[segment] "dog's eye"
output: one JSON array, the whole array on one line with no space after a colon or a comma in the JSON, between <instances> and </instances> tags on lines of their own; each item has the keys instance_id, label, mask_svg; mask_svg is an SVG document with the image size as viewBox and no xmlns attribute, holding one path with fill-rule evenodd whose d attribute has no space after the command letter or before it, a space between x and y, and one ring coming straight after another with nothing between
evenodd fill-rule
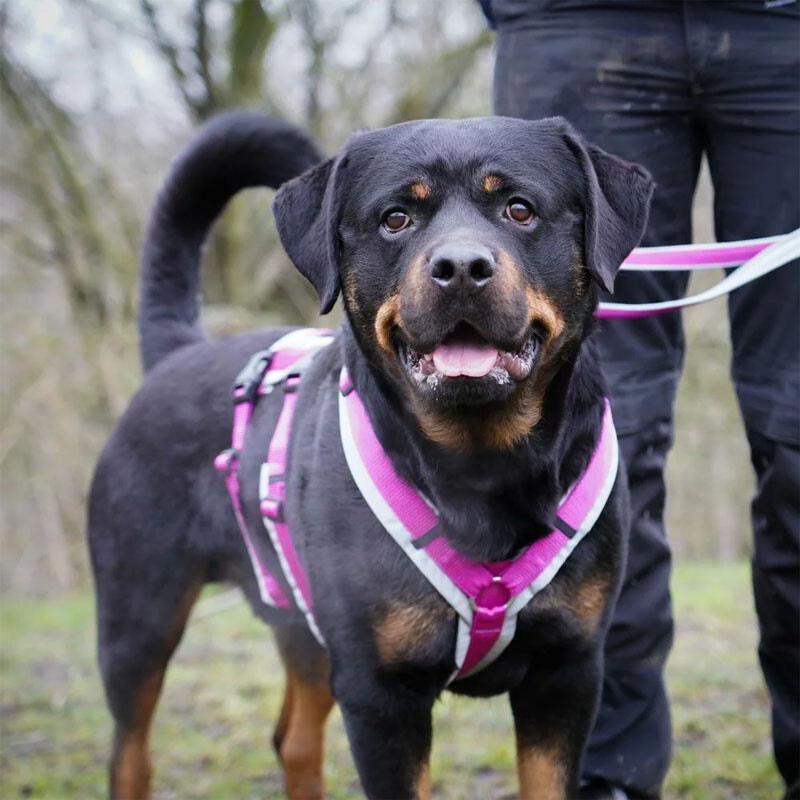
<instances>
[{"instance_id":1,"label":"dog's eye","mask_svg":"<svg viewBox=\"0 0 800 800\"><path fill-rule=\"evenodd\" d=\"M386 213L382 223L384 228L391 233L396 233L406 228L411 223L411 218L403 211L399 209L395 209Z\"/></svg>"},{"instance_id":2,"label":"dog's eye","mask_svg":"<svg viewBox=\"0 0 800 800\"><path fill-rule=\"evenodd\" d=\"M510 220L523 225L529 225L532 221L534 217L534 213L532 207L525 201L519 198L513 198L507 204L505 210L505 214Z\"/></svg>"}]
</instances>

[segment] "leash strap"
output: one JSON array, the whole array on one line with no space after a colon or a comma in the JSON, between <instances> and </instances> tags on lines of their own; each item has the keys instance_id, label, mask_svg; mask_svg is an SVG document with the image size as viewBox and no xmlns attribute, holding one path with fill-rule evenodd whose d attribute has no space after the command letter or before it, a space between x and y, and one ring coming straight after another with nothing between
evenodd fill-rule
<instances>
[{"instance_id":1,"label":"leash strap","mask_svg":"<svg viewBox=\"0 0 800 800\"><path fill-rule=\"evenodd\" d=\"M503 652L514 636L518 614L536 594L549 584L573 550L594 525L604 507L616 479L618 464L618 446L609 403L605 401L600 439L584 473L558 506L558 524L550 533L527 548L516 559L500 562L477 562L465 557L435 531L439 523L437 512L418 491L399 476L377 438L366 411L345 368L340 381L339 416L343 448L350 471L363 497L385 529L442 596L457 612L459 620L455 658L456 668L449 681L470 675L491 663Z\"/></svg>"},{"instance_id":2,"label":"leash strap","mask_svg":"<svg viewBox=\"0 0 800 800\"><path fill-rule=\"evenodd\" d=\"M776 239L756 240L749 242L738 242L726 250L726 246L706 246L700 251L699 260L706 268L732 265L722 259L737 259L743 255L754 253L733 272L713 287L700 293L679 299L659 302L635 304L604 302L600 303L595 314L598 318L609 319L625 318L630 319L659 315L681 308L695 305L715 299L765 275L786 264L800 258L800 229ZM638 263L633 269L691 269L689 245L677 248L648 248L633 252L629 260L635 257ZM669 265L664 263L668 256L681 266ZM646 258L654 261L646 267ZM719 263L712 262L712 258L719 259ZM643 252L644 256L638 257L637 252Z\"/></svg>"},{"instance_id":3,"label":"leash strap","mask_svg":"<svg viewBox=\"0 0 800 800\"><path fill-rule=\"evenodd\" d=\"M737 267L771 245L784 239L785 235L755 239L716 243L653 247L639 247L633 250L620 268L625 271L688 271Z\"/></svg>"}]
</instances>

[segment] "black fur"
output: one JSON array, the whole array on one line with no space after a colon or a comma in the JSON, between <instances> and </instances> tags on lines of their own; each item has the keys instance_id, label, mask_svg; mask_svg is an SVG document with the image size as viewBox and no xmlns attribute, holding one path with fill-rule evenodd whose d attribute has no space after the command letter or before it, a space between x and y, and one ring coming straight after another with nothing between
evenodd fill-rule
<instances>
[{"instance_id":1,"label":"black fur","mask_svg":"<svg viewBox=\"0 0 800 800\"><path fill-rule=\"evenodd\" d=\"M624 162L595 146L584 144L575 133L567 133L567 142L577 157L584 171L588 212L585 218L585 250L586 264L599 285L607 292L612 292L617 269L621 263L638 243L647 220L649 202L642 204L642 197L650 198L654 187L650 175L643 168L632 165L621 168Z\"/></svg>"},{"instance_id":2,"label":"black fur","mask_svg":"<svg viewBox=\"0 0 800 800\"><path fill-rule=\"evenodd\" d=\"M550 530L558 500L584 468L598 436L605 388L591 336L597 292L582 270L605 287L643 231L652 184L645 172L585 144L562 119L530 122L500 118L409 123L353 137L336 160L323 162L286 184L276 195L275 212L281 239L291 259L316 288L325 311L343 289L348 315L333 344L316 358L301 381L289 457L286 513L311 584L316 615L328 644L327 653L312 642L297 612L275 612L262 605L222 481L212 468L213 457L230 444L232 380L252 352L279 338L280 330L208 342L199 339L196 302L199 247L212 220L234 190L261 182L274 184L314 162L317 154L303 135L278 122L230 114L207 127L179 161L157 202L142 260L142 358L151 372L104 449L91 490L89 535L98 599L100 661L113 715L124 732L137 686L172 653L176 606L193 581L226 580L240 584L258 614L279 628L283 657L312 681L329 670L333 694L340 704L363 787L370 797L408 797L431 743L430 709L452 671L456 624L439 595L384 531L361 498L344 461L338 426L338 375L346 363L382 443L398 471L436 503L444 532L455 546L475 559L505 559ZM624 481L619 480L601 517L550 585L521 614L516 638L492 666L451 686L457 692L482 696L509 691L521 747L556 748L571 793L575 791L580 753L591 722L599 689L603 631L622 566L626 531ZM502 349L518 348L531 334L541 338L531 378L545 374L541 420L505 448L487 447L482 437L489 419L503 411L525 384L498 387L481 380L455 378L447 391L417 392L400 359L405 346L425 352L463 320ZM515 261L520 275L489 295L445 299L424 281L406 295L412 270L456 230ZM278 391L258 402L241 460L242 499L250 530L260 533L256 477L282 404ZM440 609L428 635L389 663L380 662L374 629L396 604ZM564 319L564 331L547 347L543 331L527 329L526 287L548 297ZM565 604L569 596L598 579L605 586L601 622L588 628ZM428 411L460 424L470 445L460 449L435 443L419 423ZM380 308L394 295L401 297L402 326L392 331L392 352L377 342L375 320ZM529 197L538 218L525 230L503 216L505 202L518 195ZM410 210L414 223L399 236L381 230L381 214L398 205ZM500 190L482 193L478 178L487 171L503 177ZM414 199L406 189L414 181L426 181L431 196ZM283 580L273 553L265 552L269 566Z\"/></svg>"},{"instance_id":3,"label":"black fur","mask_svg":"<svg viewBox=\"0 0 800 800\"><path fill-rule=\"evenodd\" d=\"M199 264L202 246L212 224L232 195L247 187L264 186L276 188L321 160L317 149L303 132L280 120L240 112L219 116L207 124L174 164L155 202L142 250L139 326L143 366L147 371L172 350L204 338L199 324Z\"/></svg>"},{"instance_id":4,"label":"black fur","mask_svg":"<svg viewBox=\"0 0 800 800\"><path fill-rule=\"evenodd\" d=\"M340 291L339 266L339 244L336 230L341 207L341 187L338 178L340 160L331 159L320 164L295 180L275 197L274 211L279 234L288 254L298 269L314 287L320 299L320 310L322 314L328 313L334 305Z\"/></svg>"}]
</instances>

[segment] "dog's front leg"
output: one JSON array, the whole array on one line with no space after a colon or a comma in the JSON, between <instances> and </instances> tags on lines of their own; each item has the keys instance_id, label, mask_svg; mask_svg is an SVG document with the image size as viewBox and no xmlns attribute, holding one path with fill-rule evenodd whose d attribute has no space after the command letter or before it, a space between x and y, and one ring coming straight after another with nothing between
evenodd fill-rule
<instances>
[{"instance_id":1,"label":"dog's front leg","mask_svg":"<svg viewBox=\"0 0 800 800\"><path fill-rule=\"evenodd\" d=\"M403 798L419 798L425 800L430 797L430 780L428 766L432 732L431 714L435 693L411 687L402 681L385 676L366 678L356 670L349 670L347 677L339 676L335 691L343 716L352 752L366 797L384 800L399 800Z\"/></svg>"},{"instance_id":2,"label":"dog's front leg","mask_svg":"<svg viewBox=\"0 0 800 800\"><path fill-rule=\"evenodd\" d=\"M571 800L578 796L581 757L594 715L600 688L602 670L600 654L595 651L567 661L565 665L532 667L523 683L510 693L510 697L516 731L518 768L521 800Z\"/></svg>"}]
</instances>

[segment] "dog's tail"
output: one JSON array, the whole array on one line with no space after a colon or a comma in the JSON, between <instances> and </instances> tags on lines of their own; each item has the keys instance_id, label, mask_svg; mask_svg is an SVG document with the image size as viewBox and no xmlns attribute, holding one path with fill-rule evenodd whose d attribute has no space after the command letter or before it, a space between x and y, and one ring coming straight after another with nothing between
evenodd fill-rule
<instances>
[{"instance_id":1,"label":"dog's tail","mask_svg":"<svg viewBox=\"0 0 800 800\"><path fill-rule=\"evenodd\" d=\"M275 188L314 165L321 158L315 146L304 132L286 122L247 112L229 112L214 118L204 126L174 164L156 199L143 244L140 268L140 305L138 319L142 362L145 372L174 350L204 338L199 321L199 266L202 247L212 223L235 193L246 187L265 186Z\"/></svg>"}]
</instances>

